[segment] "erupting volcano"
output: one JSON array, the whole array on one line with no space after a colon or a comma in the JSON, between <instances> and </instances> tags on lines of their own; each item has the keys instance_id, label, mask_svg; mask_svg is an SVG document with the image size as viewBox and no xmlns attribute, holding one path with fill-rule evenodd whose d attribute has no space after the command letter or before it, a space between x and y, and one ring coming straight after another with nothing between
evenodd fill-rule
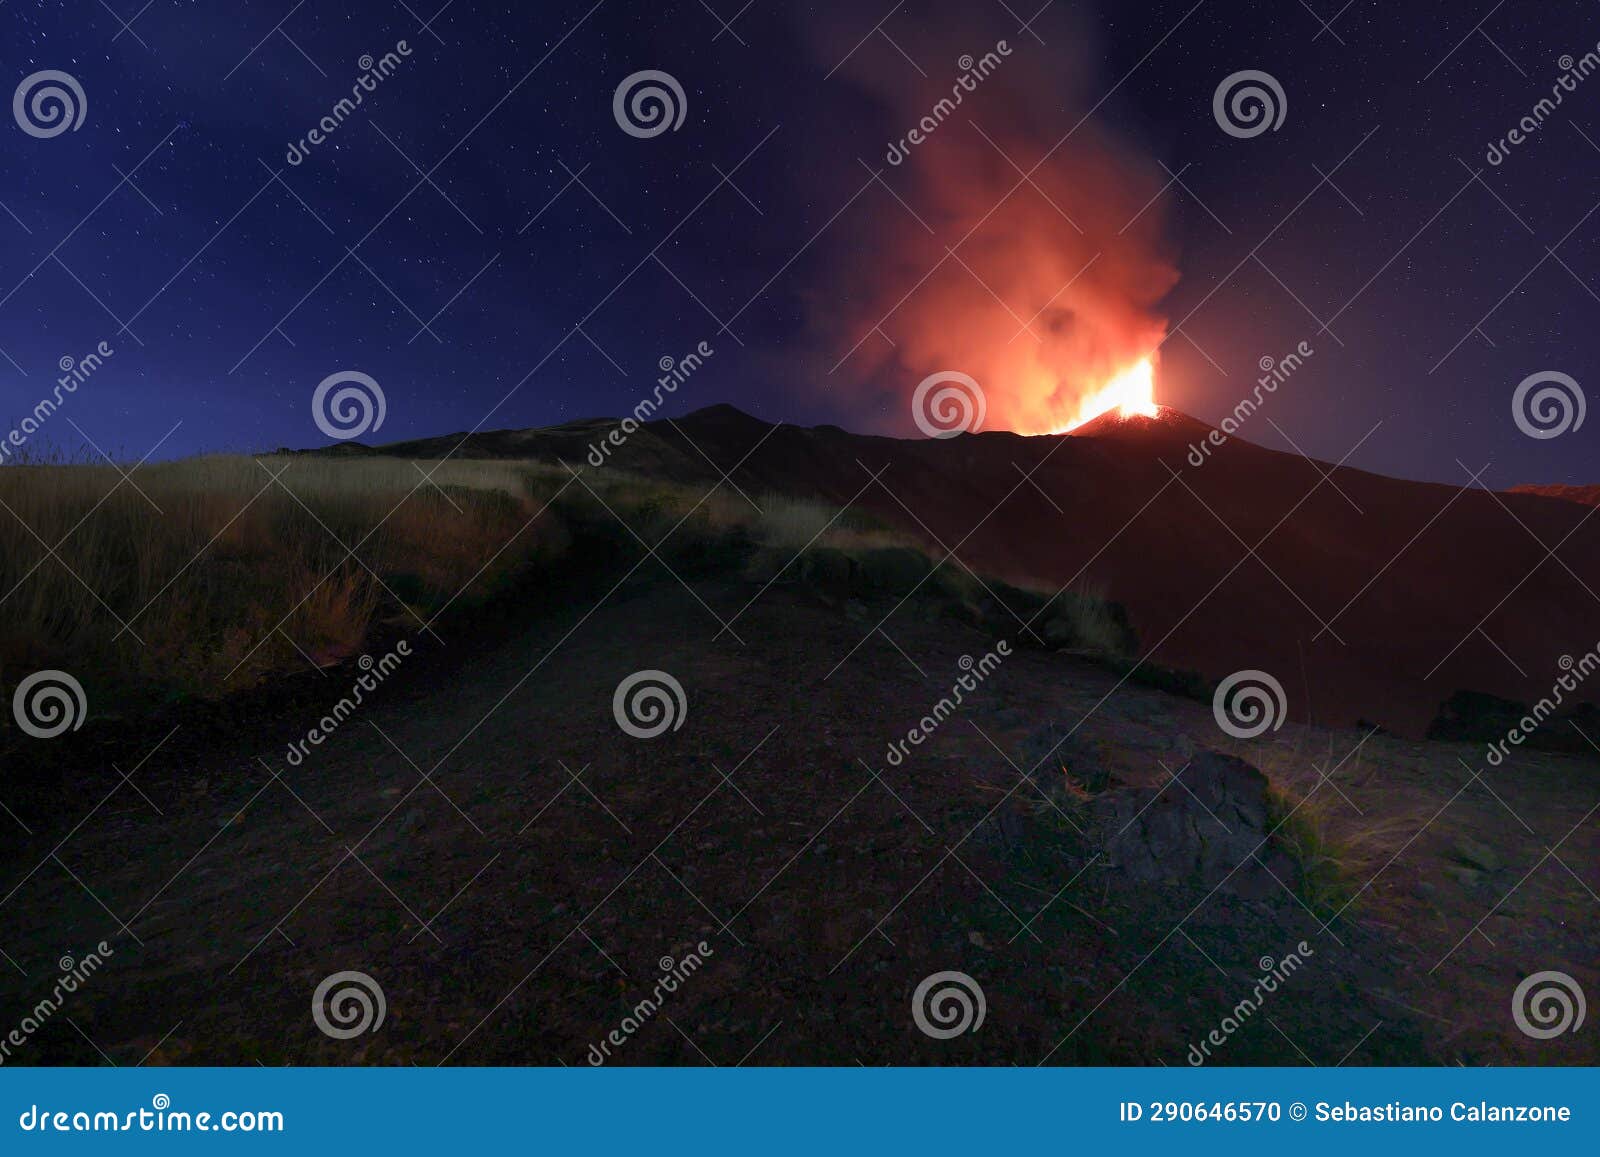
<instances>
[{"instance_id":1,"label":"erupting volcano","mask_svg":"<svg viewBox=\"0 0 1600 1157\"><path fill-rule=\"evenodd\" d=\"M1086 398L1080 404L1076 417L1065 426L1051 432L1066 433L1083 425L1095 418L1114 409L1124 418L1137 416L1156 417L1160 409L1154 399L1154 366L1152 357L1146 357L1114 377L1102 388Z\"/></svg>"},{"instance_id":2,"label":"erupting volcano","mask_svg":"<svg viewBox=\"0 0 1600 1157\"><path fill-rule=\"evenodd\" d=\"M1092 52L1075 61L1021 50L994 55L994 67L936 134L908 150L891 149L876 180L856 204L882 200L883 212L848 212L828 229L824 260L828 285L807 295L813 331L822 338L830 383L839 382L863 417L900 435L931 424L915 410L917 383L962 375L982 390L968 408L988 428L1033 435L1066 432L1111 409L1127 415L1154 416L1153 361L1169 328L1161 304L1178 279L1174 246L1167 237L1166 172L1137 142L1086 116L1098 96ZM938 102L937 87L892 83L860 57L840 69L883 116L883 139L897 141ZM914 58L947 59L980 40L984 29L957 13L918 27L905 48ZM1082 112L1084 120L1062 136L1063 110ZM849 43L826 55L837 61Z\"/></svg>"}]
</instances>

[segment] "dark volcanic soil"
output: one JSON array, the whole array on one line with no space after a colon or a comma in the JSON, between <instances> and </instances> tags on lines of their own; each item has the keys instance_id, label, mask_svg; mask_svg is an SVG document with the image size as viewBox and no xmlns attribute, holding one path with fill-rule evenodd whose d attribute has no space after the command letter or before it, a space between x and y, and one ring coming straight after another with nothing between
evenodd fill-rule
<instances>
[{"instance_id":1,"label":"dark volcanic soil","mask_svg":"<svg viewBox=\"0 0 1600 1157\"><path fill-rule=\"evenodd\" d=\"M747 494L776 491L866 510L981 573L1099 591L1126 607L1145 650L1165 666L1196 670L1214 681L1244 668L1264 669L1299 687L1288 706L1295 720L1351 726L1368 719L1398 734L1422 736L1445 702L1462 689L1531 704L1550 691L1562 656L1579 656L1600 645L1600 510L1546 491L1491 493L1464 468L1458 486L1405 481L1263 448L1236 436L1218 448L1205 445L1213 428L1171 409L1152 420L1106 414L1068 436L1024 437L996 430L944 440L903 440L854 434L835 427L775 427L728 406L714 406L675 420L650 422L612 455L611 464L648 475L714 484L724 468ZM578 464L615 423L597 421L550 429L441 437L386 449L402 456L535 457Z\"/></svg>"},{"instance_id":2,"label":"dark volcanic soil","mask_svg":"<svg viewBox=\"0 0 1600 1157\"><path fill-rule=\"evenodd\" d=\"M1594 1063L1595 1031L1536 1042L1514 1027L1510 993L1526 974L1559 968L1599 993L1600 759L1526 751L1476 780L1480 749L1294 726L1250 744L1227 740L1206 706L1133 686L1078 658L1021 645L897 767L885 754L998 639L949 619L935 602L829 605L806 588L713 578L682 585L650 564L607 599L610 580L514 616L447 630L443 653L425 647L299 767L285 763L285 748L346 692L354 670L338 670L245 713L227 736L213 722L171 734L80 743L59 790L26 792L28 749L14 747L1 795L37 833L7 840L0 878L0 1030L20 1022L55 983L57 960L107 940L115 955L7 1063L579 1064L650 995L663 963L701 954L701 966L611 1050L614 1064L1185 1064L1190 1046L1221 1025L1271 961L1307 944L1301 967L1214 1052L1213 1063ZM1097 793L1167 782L1206 747L1242 753L1284 787L1328 797L1333 827L1348 834L1392 827L1352 906L1327 926L1308 907L1306 890L1248 865L1220 888L1200 879L1135 880L1108 859L1091 820ZM652 740L625 735L612 713L617 684L642 667L671 672L687 694L682 726ZM312 1023L312 994L324 977L349 969L369 974L385 994L382 1027L348 1040L331 1039ZM977 1031L937 1040L916 1028L911 996L924 977L956 969L982 987L986 1016ZM1070 745L1046 760L1052 736L1076 730Z\"/></svg>"}]
</instances>

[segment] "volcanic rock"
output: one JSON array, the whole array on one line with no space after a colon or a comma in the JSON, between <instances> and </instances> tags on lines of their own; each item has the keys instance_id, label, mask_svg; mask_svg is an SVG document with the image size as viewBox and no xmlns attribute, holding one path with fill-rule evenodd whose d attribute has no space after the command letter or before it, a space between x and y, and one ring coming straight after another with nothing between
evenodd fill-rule
<instances>
[{"instance_id":1,"label":"volcanic rock","mask_svg":"<svg viewBox=\"0 0 1600 1157\"><path fill-rule=\"evenodd\" d=\"M1202 749L1163 786L1117 788L1093 799L1089 810L1101 827L1104 854L1112 867L1134 882L1185 882L1211 887L1220 885L1244 895L1264 895L1277 886L1271 876L1290 886L1299 873L1290 858L1268 841L1270 809L1267 778L1252 765L1237 757Z\"/></svg>"}]
</instances>

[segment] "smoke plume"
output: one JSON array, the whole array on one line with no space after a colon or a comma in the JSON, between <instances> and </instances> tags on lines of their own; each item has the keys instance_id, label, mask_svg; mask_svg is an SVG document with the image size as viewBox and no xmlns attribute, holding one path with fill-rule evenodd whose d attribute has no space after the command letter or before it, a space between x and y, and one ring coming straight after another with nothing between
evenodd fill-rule
<instances>
[{"instance_id":1,"label":"smoke plume","mask_svg":"<svg viewBox=\"0 0 1600 1157\"><path fill-rule=\"evenodd\" d=\"M884 422L900 433L911 427L910 395L926 376L946 371L966 373L981 385L987 410L983 428L1035 433L1056 431L1075 419L1080 402L1157 349L1166 327L1158 306L1178 277L1164 234L1167 177L1158 164L1108 128L1105 108L1093 109L1110 84L1095 76L1085 35L1055 20L1041 44L984 11L947 18L908 9L886 25L896 44L928 74L926 81L885 42L862 46L833 77L855 85L888 134L874 155L865 157L893 192L875 185L831 232L830 282L811 299L811 320L831 355L832 376L875 400Z\"/></svg>"}]
</instances>

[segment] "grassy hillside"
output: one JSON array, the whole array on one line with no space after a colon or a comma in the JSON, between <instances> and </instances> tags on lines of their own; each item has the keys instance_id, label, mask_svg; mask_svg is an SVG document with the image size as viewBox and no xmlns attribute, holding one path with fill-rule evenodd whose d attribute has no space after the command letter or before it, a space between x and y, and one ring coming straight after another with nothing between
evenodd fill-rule
<instances>
[{"instance_id":1,"label":"grassy hillside","mask_svg":"<svg viewBox=\"0 0 1600 1157\"><path fill-rule=\"evenodd\" d=\"M0 660L7 683L41 666L68 669L118 699L226 694L284 672L325 665L358 652L375 627L424 634L447 611L505 593L530 570L569 564L576 544L632 562L653 548L668 567L734 566L756 581L808 581L831 597L906 592L931 572L933 562L914 542L859 514L777 495L755 496L656 481L609 468L575 474L559 466L507 460L413 461L379 458L290 455L205 457L141 468L126 476L113 466L28 465L0 471ZM966 604L995 589L958 572L952 563L927 587ZM1093 600L1076 597L1061 604L1095 638L1111 641L1115 633Z\"/></svg>"}]
</instances>

